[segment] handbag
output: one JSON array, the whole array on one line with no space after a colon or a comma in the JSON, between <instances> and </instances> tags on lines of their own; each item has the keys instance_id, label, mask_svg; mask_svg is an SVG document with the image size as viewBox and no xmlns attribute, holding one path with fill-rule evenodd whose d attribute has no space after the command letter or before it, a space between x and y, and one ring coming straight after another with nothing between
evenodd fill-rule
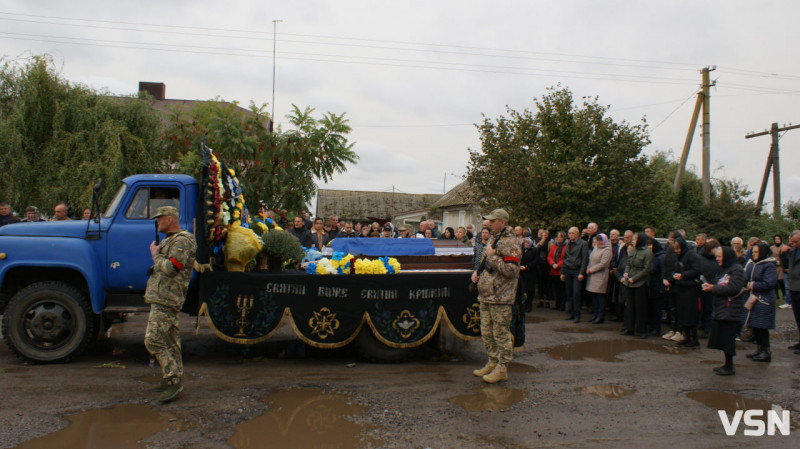
<instances>
[{"instance_id":1,"label":"handbag","mask_svg":"<svg viewBox=\"0 0 800 449\"><path fill-rule=\"evenodd\" d=\"M749 312L753 308L755 304L760 298L756 295L752 293L751 293L744 305L744 306Z\"/></svg>"},{"instance_id":2,"label":"handbag","mask_svg":"<svg viewBox=\"0 0 800 449\"><path fill-rule=\"evenodd\" d=\"M748 311L748 315L746 320L742 328L740 336L741 341L745 342L749 342L754 340L755 336L753 330L753 328L748 325L750 316L750 311Z\"/></svg>"}]
</instances>

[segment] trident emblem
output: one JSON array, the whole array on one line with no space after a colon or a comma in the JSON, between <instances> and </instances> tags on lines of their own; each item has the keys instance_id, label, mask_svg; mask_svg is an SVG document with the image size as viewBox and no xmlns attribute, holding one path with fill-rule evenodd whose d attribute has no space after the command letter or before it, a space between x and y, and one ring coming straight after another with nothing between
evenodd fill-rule
<instances>
[{"instance_id":1,"label":"trident emblem","mask_svg":"<svg viewBox=\"0 0 800 449\"><path fill-rule=\"evenodd\" d=\"M240 294L237 298L237 309L240 311L241 315L239 319L235 323L239 325L239 331L234 335L237 337L246 337L246 334L244 332L244 328L250 324L246 318L246 314L252 309L254 299L252 295L249 298L249 302L247 296L242 297Z\"/></svg>"}]
</instances>

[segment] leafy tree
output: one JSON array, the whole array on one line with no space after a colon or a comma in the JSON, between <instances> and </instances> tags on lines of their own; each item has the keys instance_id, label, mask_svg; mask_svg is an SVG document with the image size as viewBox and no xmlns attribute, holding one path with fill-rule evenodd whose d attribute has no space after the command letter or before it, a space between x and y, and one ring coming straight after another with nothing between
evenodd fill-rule
<instances>
[{"instance_id":1,"label":"leafy tree","mask_svg":"<svg viewBox=\"0 0 800 449\"><path fill-rule=\"evenodd\" d=\"M99 176L107 185L116 185L129 174L152 172L161 150L153 143L159 141L159 116L147 101L137 98L104 96L83 86L68 83L55 70L49 56L34 56L23 65L14 61L4 60L0 69L0 162L4 169L0 175L0 196L20 211L32 204L50 212L58 201L66 201L77 210L90 204L91 189ZM107 203L115 192L115 188L105 189L101 204Z\"/></svg>"},{"instance_id":2,"label":"leafy tree","mask_svg":"<svg viewBox=\"0 0 800 449\"><path fill-rule=\"evenodd\" d=\"M574 225L584 225L590 221L598 222L603 228L616 227L640 229L647 225L664 221L674 210L662 206L670 201L670 185L656 175L640 151L649 143L645 123L638 125L614 122L607 114L608 108L599 104L596 98L584 98L580 108L574 104L572 94L568 89L551 88L541 100L535 100L536 112L508 110L509 117L501 117L493 121L486 117L478 127L481 140L481 151L471 151L467 175L484 208L489 210L495 207L507 208L516 222L561 229Z\"/></svg>"},{"instance_id":3,"label":"leafy tree","mask_svg":"<svg viewBox=\"0 0 800 449\"><path fill-rule=\"evenodd\" d=\"M292 129L270 133L266 127L269 119L265 104L259 107L251 102L248 114L236 104L214 101L199 104L188 112L180 109L172 109L164 136L168 166L180 161L180 170L197 176L199 161L197 151L203 139L237 174L250 210L257 210L260 201L264 201L269 208L279 207L296 211L305 207L316 191L316 180L328 181L336 173L345 172L348 163L355 163L358 157L352 150L353 144L347 141L346 136L351 130L343 114L326 113L319 120L312 117L314 110L308 107L303 110L293 105L292 113L288 115Z\"/></svg>"}]
</instances>

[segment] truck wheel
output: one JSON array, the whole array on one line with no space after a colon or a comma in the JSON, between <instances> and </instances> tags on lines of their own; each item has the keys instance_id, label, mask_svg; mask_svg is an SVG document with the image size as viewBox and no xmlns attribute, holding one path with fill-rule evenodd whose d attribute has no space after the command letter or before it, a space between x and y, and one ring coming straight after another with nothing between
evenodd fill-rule
<instances>
[{"instance_id":1,"label":"truck wheel","mask_svg":"<svg viewBox=\"0 0 800 449\"><path fill-rule=\"evenodd\" d=\"M353 345L360 355L371 362L380 363L399 363L407 361L417 352L417 348L392 348L385 345L376 338L369 326L365 324L353 341Z\"/></svg>"},{"instance_id":2,"label":"truck wheel","mask_svg":"<svg viewBox=\"0 0 800 449\"><path fill-rule=\"evenodd\" d=\"M89 302L83 293L67 283L51 281L35 283L23 289L13 296L5 311L2 323L2 336L7 347L19 359L28 363L44 363L65 362L85 351L96 330L96 323Z\"/></svg>"}]
</instances>

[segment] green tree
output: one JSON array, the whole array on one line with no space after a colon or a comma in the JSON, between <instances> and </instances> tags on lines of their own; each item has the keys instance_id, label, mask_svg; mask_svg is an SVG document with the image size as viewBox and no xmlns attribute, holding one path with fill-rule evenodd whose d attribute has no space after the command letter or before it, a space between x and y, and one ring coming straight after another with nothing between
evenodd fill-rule
<instances>
[{"instance_id":1,"label":"green tree","mask_svg":"<svg viewBox=\"0 0 800 449\"><path fill-rule=\"evenodd\" d=\"M607 115L608 108L599 104L596 98L584 98L580 108L574 104L572 93L567 89L551 88L541 100L535 100L536 112L508 110L509 117L501 117L493 121L485 117L483 123L478 125L481 141L481 151L471 151L467 175L484 208L506 207L516 222L561 229L574 225L584 225L590 221L598 222L603 228L618 227L639 229L665 220L674 210L663 205L670 204L669 184L656 175L641 151L649 142L645 124L631 125L625 122L617 123Z\"/></svg>"},{"instance_id":2,"label":"green tree","mask_svg":"<svg viewBox=\"0 0 800 449\"><path fill-rule=\"evenodd\" d=\"M235 103L213 101L199 104L190 111L176 109L171 111L168 125L164 133L166 164L171 165L180 161L181 171L198 176L198 149L202 138L229 167L235 169L250 210L257 210L260 201L264 201L269 207L279 207L296 211L303 208L315 193L317 180L328 181L334 174L344 172L350 163L355 163L358 157L352 149L354 144L347 141L346 136L351 130L343 114L325 113L319 120L312 117L314 110L308 107L303 110L293 105L292 113L288 115L292 130L271 132L266 128L269 118L265 105L258 107L251 102L248 114Z\"/></svg>"},{"instance_id":3,"label":"green tree","mask_svg":"<svg viewBox=\"0 0 800 449\"><path fill-rule=\"evenodd\" d=\"M3 59L0 69L0 163L4 169L0 175L0 198L6 199L19 211L30 205L36 205L46 212L51 211L58 201L66 201L77 210L90 204L91 188L100 176L107 185L115 186L129 174L153 172L159 159L160 120L156 111L143 99L102 95L83 86L70 83L58 75L49 56L34 56L24 64ZM113 187L104 191L101 204L107 203L116 191Z\"/></svg>"}]
</instances>

